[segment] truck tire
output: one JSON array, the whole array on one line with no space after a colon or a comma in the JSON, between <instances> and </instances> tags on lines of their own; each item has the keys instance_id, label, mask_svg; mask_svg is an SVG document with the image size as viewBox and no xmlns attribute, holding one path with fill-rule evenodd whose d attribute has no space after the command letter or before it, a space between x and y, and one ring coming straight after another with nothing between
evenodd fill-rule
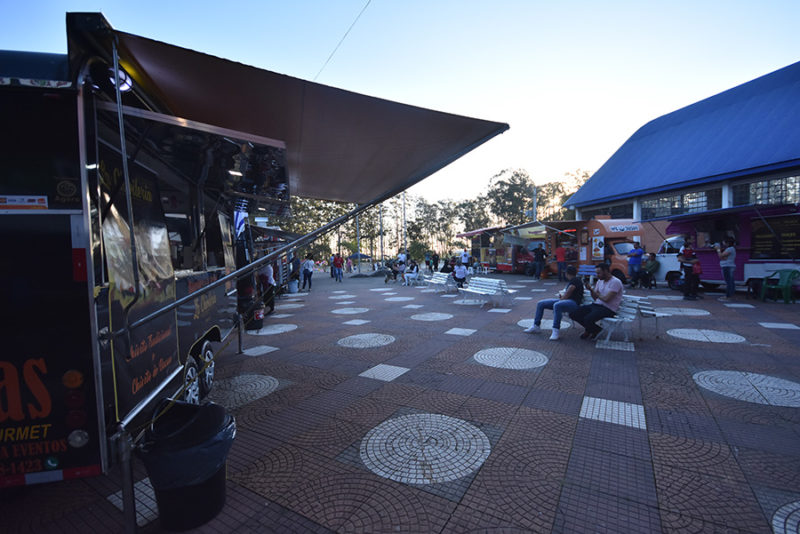
<instances>
[{"instance_id":1,"label":"truck tire","mask_svg":"<svg viewBox=\"0 0 800 534\"><path fill-rule=\"evenodd\" d=\"M213 349L211 342L207 341L203 343L199 356L200 370L200 375L199 379L200 385L200 394L201 398L205 398L210 392L212 388L215 374L215 361Z\"/></svg>"},{"instance_id":2,"label":"truck tire","mask_svg":"<svg viewBox=\"0 0 800 534\"><path fill-rule=\"evenodd\" d=\"M611 274L620 280L624 285L628 282L624 273L618 269L614 269Z\"/></svg>"},{"instance_id":3,"label":"truck tire","mask_svg":"<svg viewBox=\"0 0 800 534\"><path fill-rule=\"evenodd\" d=\"M192 356L188 356L184 368L184 388L181 397L183 401L193 404L200 404L200 390L199 367L196 359Z\"/></svg>"},{"instance_id":4,"label":"truck tire","mask_svg":"<svg viewBox=\"0 0 800 534\"><path fill-rule=\"evenodd\" d=\"M666 276L666 280L669 288L673 290L678 290L682 287L681 281L681 277L680 273L668 273Z\"/></svg>"}]
</instances>

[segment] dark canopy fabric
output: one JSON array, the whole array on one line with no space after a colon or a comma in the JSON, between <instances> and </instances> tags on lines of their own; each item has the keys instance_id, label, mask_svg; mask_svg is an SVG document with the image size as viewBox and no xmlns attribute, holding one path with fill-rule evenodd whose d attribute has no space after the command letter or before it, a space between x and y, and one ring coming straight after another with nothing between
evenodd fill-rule
<instances>
[{"instance_id":1,"label":"dark canopy fabric","mask_svg":"<svg viewBox=\"0 0 800 534\"><path fill-rule=\"evenodd\" d=\"M639 129L564 205L578 207L725 180L736 177L800 166L800 75L800 61L776 71L651 121Z\"/></svg>"},{"instance_id":2,"label":"dark canopy fabric","mask_svg":"<svg viewBox=\"0 0 800 534\"><path fill-rule=\"evenodd\" d=\"M313 198L360 203L391 196L413 185L508 128L507 124L487 121L439 112L371 97L275 73L134 35L111 30L119 43L120 64L144 90L163 106L162 111L183 118L286 142L290 194ZM82 42L103 43L109 48L108 28L98 29L105 21L100 14L68 14L68 26L82 33Z\"/></svg>"}]
</instances>

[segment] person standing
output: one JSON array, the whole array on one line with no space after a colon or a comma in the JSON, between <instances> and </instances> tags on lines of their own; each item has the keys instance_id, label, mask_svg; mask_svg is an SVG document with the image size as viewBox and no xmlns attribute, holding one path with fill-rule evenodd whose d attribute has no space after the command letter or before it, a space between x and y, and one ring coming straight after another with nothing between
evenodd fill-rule
<instances>
[{"instance_id":1,"label":"person standing","mask_svg":"<svg viewBox=\"0 0 800 534\"><path fill-rule=\"evenodd\" d=\"M302 265L302 273L303 277L301 290L305 290L307 282L309 292L311 290L312 284L312 277L315 265L313 259L313 255L309 253L306 258Z\"/></svg>"},{"instance_id":2,"label":"person standing","mask_svg":"<svg viewBox=\"0 0 800 534\"><path fill-rule=\"evenodd\" d=\"M262 299L265 306L269 308L269 313L274 312L275 288L276 284L274 278L274 272L272 263L270 262L261 268L258 275L258 279L262 295Z\"/></svg>"},{"instance_id":3,"label":"person standing","mask_svg":"<svg viewBox=\"0 0 800 534\"><path fill-rule=\"evenodd\" d=\"M566 274L566 250L560 242L554 252L554 255L557 263L558 275L558 281L568 281L569 279Z\"/></svg>"},{"instance_id":4,"label":"person standing","mask_svg":"<svg viewBox=\"0 0 800 534\"><path fill-rule=\"evenodd\" d=\"M635 242L632 250L628 252L628 274L631 287L634 287L637 283L639 279L644 251L643 250L638 242Z\"/></svg>"},{"instance_id":5,"label":"person standing","mask_svg":"<svg viewBox=\"0 0 800 534\"><path fill-rule=\"evenodd\" d=\"M342 271L344 263L343 259L338 252L334 257L332 261L332 269L334 273L334 278L336 282L342 282L343 275Z\"/></svg>"},{"instance_id":6,"label":"person standing","mask_svg":"<svg viewBox=\"0 0 800 534\"><path fill-rule=\"evenodd\" d=\"M719 258L722 271L726 284L726 293L725 297L721 297L719 301L727 301L732 299L735 295L735 281L734 276L736 252L735 247L735 239L729 236L724 239L723 246L717 245L716 249Z\"/></svg>"},{"instance_id":7,"label":"person standing","mask_svg":"<svg viewBox=\"0 0 800 534\"><path fill-rule=\"evenodd\" d=\"M461 254L461 263L466 267L470 266L469 265L470 255L467 250L466 247Z\"/></svg>"},{"instance_id":8,"label":"person standing","mask_svg":"<svg viewBox=\"0 0 800 534\"><path fill-rule=\"evenodd\" d=\"M453 272L453 276L457 284L457 287L462 288L464 287L464 283L466 279L467 273L467 267L462 263L460 262L455 265Z\"/></svg>"},{"instance_id":9,"label":"person standing","mask_svg":"<svg viewBox=\"0 0 800 534\"><path fill-rule=\"evenodd\" d=\"M538 280L541 279L542 272L544 268L546 255L545 251L541 242L533 252L534 260L534 279Z\"/></svg>"},{"instance_id":10,"label":"person standing","mask_svg":"<svg viewBox=\"0 0 800 534\"><path fill-rule=\"evenodd\" d=\"M333 254L331 254L330 259L330 265L333 266L334 258L335 260L335 255ZM330 273L331 278L335 278L335 275L334 270L332 267Z\"/></svg>"},{"instance_id":11,"label":"person standing","mask_svg":"<svg viewBox=\"0 0 800 534\"><path fill-rule=\"evenodd\" d=\"M602 263L596 266L596 274L598 279L594 287L590 288L590 293L595 303L582 306L570 315L573 320L583 326L586 330L581 334L580 339L594 339L603 329L595 323L601 319L615 315L621 304L623 296L623 286L621 281L610 273L610 268L608 264Z\"/></svg>"},{"instance_id":12,"label":"person standing","mask_svg":"<svg viewBox=\"0 0 800 534\"><path fill-rule=\"evenodd\" d=\"M440 258L438 254L439 253L434 252L431 259L432 263L432 267L434 272L438 271Z\"/></svg>"},{"instance_id":13,"label":"person standing","mask_svg":"<svg viewBox=\"0 0 800 534\"><path fill-rule=\"evenodd\" d=\"M565 270L565 275L568 281L568 283L564 290L560 291L557 299L546 299L538 302L533 325L524 331L527 333L537 333L541 331L541 323L543 315L545 309L552 309L554 313L553 324L550 340L558 340L559 336L562 317L564 313L572 313L578 310L582 302L584 294L584 290L583 281L577 275L577 269L573 266L568 266Z\"/></svg>"},{"instance_id":14,"label":"person standing","mask_svg":"<svg viewBox=\"0 0 800 534\"><path fill-rule=\"evenodd\" d=\"M692 246L693 242L691 236L686 236L684 244L680 249L677 258L680 262L685 276L684 285L684 300L698 300L698 295L699 277L695 270L695 264L700 264Z\"/></svg>"}]
</instances>

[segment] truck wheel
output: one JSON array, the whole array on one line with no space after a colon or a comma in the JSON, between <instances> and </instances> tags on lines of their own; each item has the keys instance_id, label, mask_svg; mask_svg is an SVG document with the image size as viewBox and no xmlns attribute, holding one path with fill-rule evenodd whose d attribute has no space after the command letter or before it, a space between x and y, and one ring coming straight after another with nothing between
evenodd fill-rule
<instances>
[{"instance_id":1,"label":"truck wheel","mask_svg":"<svg viewBox=\"0 0 800 534\"><path fill-rule=\"evenodd\" d=\"M200 400L200 391L199 368L197 361L193 356L188 356L184 368L184 388L182 398L185 402L192 404L199 404Z\"/></svg>"},{"instance_id":2,"label":"truck wheel","mask_svg":"<svg viewBox=\"0 0 800 534\"><path fill-rule=\"evenodd\" d=\"M215 360L212 345L208 340L203 345L199 357L199 361L201 366L200 375L200 392L201 398L205 398L210 392L213 386L215 371Z\"/></svg>"},{"instance_id":3,"label":"truck wheel","mask_svg":"<svg viewBox=\"0 0 800 534\"><path fill-rule=\"evenodd\" d=\"M681 279L681 275L678 273L671 273L666 276L666 280L669 288L673 290L679 290L682 284L680 283Z\"/></svg>"},{"instance_id":4,"label":"truck wheel","mask_svg":"<svg viewBox=\"0 0 800 534\"><path fill-rule=\"evenodd\" d=\"M620 271L619 269L615 269L614 271L613 269L612 275L619 279L623 284L627 283L625 274Z\"/></svg>"}]
</instances>

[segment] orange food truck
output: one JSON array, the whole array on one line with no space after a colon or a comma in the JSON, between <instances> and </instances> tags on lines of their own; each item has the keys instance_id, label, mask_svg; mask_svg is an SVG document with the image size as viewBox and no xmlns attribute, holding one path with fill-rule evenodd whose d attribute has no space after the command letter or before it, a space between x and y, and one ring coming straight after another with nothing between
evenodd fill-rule
<instances>
[{"instance_id":1,"label":"orange food truck","mask_svg":"<svg viewBox=\"0 0 800 534\"><path fill-rule=\"evenodd\" d=\"M543 223L547 230L546 248L551 256L560 244L567 250L566 258L568 263L579 267L583 265L596 265L604 261L610 261L612 275L627 283L628 263L628 252L633 249L634 242L642 243L644 231L642 224L632 219L612 219L607 216L599 215L589 221L557 221ZM554 259L548 266L551 273L557 273L557 266Z\"/></svg>"}]
</instances>

